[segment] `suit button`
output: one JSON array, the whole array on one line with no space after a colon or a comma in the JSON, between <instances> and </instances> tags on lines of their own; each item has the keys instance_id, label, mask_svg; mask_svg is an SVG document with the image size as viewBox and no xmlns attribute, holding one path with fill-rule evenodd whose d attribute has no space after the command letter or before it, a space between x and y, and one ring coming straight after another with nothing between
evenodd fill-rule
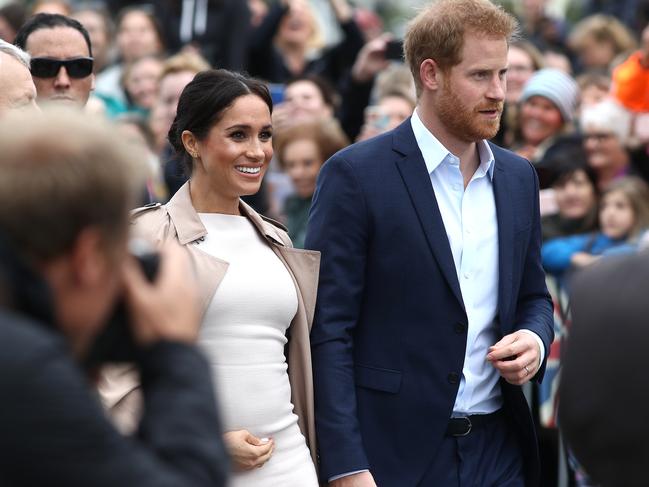
<instances>
[{"instance_id":1,"label":"suit button","mask_svg":"<svg viewBox=\"0 0 649 487\"><path fill-rule=\"evenodd\" d=\"M462 334L466 332L466 327L465 323L459 322L458 322L454 325L454 329L457 334Z\"/></svg>"},{"instance_id":2,"label":"suit button","mask_svg":"<svg viewBox=\"0 0 649 487\"><path fill-rule=\"evenodd\" d=\"M448 381L452 384L456 384L458 383L460 378L459 374L455 373L450 373L447 377Z\"/></svg>"}]
</instances>

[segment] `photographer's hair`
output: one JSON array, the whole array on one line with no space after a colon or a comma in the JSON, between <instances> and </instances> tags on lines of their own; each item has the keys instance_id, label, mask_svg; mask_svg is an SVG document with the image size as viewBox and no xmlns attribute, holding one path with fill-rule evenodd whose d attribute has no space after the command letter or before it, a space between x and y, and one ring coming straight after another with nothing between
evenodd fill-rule
<instances>
[{"instance_id":1,"label":"photographer's hair","mask_svg":"<svg viewBox=\"0 0 649 487\"><path fill-rule=\"evenodd\" d=\"M107 247L126 237L128 230L128 212L134 205L143 188L145 169L140 154L130 146L124 145L118 133L106 123L69 111L30 115L24 113L10 115L0 121L0 207L0 233L11 238L13 244L23 256L34 262L47 262L69 251L82 231L90 227L100 229Z\"/></svg>"},{"instance_id":2,"label":"photographer's hair","mask_svg":"<svg viewBox=\"0 0 649 487\"><path fill-rule=\"evenodd\" d=\"M500 6L495 5L488 0L440 0L421 11L409 24L404 40L405 59L413 75L418 97L422 89L419 72L421 63L427 59L433 59L442 70L446 70L460 63L465 33L473 33L490 38L505 38L508 43L515 38L518 32L518 22Z\"/></svg>"},{"instance_id":3,"label":"photographer's hair","mask_svg":"<svg viewBox=\"0 0 649 487\"><path fill-rule=\"evenodd\" d=\"M0 53L4 53L14 58L18 61L28 69L30 69L30 55L26 52L20 48L5 41L0 38Z\"/></svg>"},{"instance_id":4,"label":"photographer's hair","mask_svg":"<svg viewBox=\"0 0 649 487\"><path fill-rule=\"evenodd\" d=\"M186 130L190 132L199 140L204 140L213 126L219 121L226 110L240 97L248 95L255 95L265 102L272 114L272 100L267 86L262 82L228 70L220 69L200 72L194 78L183 90L179 99L176 116L168 133L169 140L176 152L181 158L187 174L191 176L193 168L193 159L186 150L182 141L182 133Z\"/></svg>"},{"instance_id":5,"label":"photographer's hair","mask_svg":"<svg viewBox=\"0 0 649 487\"><path fill-rule=\"evenodd\" d=\"M74 19L58 14L40 13L28 19L18 32L14 41L14 44L24 50L26 50L26 46L30 35L34 32L41 29L51 29L59 27L68 27L79 31L83 36L87 45L89 56L92 57L92 50L90 38L88 33L81 23Z\"/></svg>"}]
</instances>

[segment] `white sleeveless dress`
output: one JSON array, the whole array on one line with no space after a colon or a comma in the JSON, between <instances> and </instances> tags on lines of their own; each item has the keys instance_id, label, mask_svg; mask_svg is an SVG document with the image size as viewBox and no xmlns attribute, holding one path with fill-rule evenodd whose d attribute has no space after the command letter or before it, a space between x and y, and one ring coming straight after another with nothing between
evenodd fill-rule
<instances>
[{"instance_id":1,"label":"white sleeveless dress","mask_svg":"<svg viewBox=\"0 0 649 487\"><path fill-rule=\"evenodd\" d=\"M207 309L200 332L199 344L210 362L224 431L246 429L258 438L269 437L275 440L275 450L270 459L263 467L249 471L233 473L230 487L317 487L317 477L305 440L299 429L291 400L291 394L284 349L287 342L286 331L297 310L297 295L294 283L288 270L246 217L209 213L198 213L208 232L204 241L198 244L201 250L229 263L226 274Z\"/></svg>"}]
</instances>

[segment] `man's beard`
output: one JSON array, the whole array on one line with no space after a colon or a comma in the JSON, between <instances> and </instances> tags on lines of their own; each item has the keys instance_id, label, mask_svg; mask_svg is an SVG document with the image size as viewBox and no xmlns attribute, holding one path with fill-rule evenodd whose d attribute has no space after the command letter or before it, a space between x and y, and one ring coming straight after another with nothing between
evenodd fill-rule
<instances>
[{"instance_id":1,"label":"man's beard","mask_svg":"<svg viewBox=\"0 0 649 487\"><path fill-rule=\"evenodd\" d=\"M445 78L443 87L444 91L439 98L436 109L439 118L449 132L460 140L468 142L475 142L486 139L490 139L496 135L500 126L500 122L503 106L502 102L485 103L479 106L472 108L468 108L452 88L449 82ZM498 117L491 120L484 119L479 112L485 110L494 110L498 111Z\"/></svg>"}]
</instances>

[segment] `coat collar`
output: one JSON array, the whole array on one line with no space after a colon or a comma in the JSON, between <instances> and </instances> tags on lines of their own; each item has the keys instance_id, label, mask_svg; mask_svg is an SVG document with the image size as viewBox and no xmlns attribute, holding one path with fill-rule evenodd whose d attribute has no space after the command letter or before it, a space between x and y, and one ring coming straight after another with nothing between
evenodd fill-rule
<instances>
[{"instance_id":1,"label":"coat collar","mask_svg":"<svg viewBox=\"0 0 649 487\"><path fill-rule=\"evenodd\" d=\"M459 283L449 242L439 208L425 163L416 141L409 118L393 131L393 150L402 156L397 159L396 164L409 194L430 249L455 298L464 306Z\"/></svg>"},{"instance_id":2,"label":"coat collar","mask_svg":"<svg viewBox=\"0 0 649 487\"><path fill-rule=\"evenodd\" d=\"M166 206L167 210L177 232L179 243L185 245L203 237L208 233L192 204L190 190L190 180L179 189ZM242 215L247 217L255 227L260 234L273 243L283 246L285 245L285 240L276 226L266 221L246 203L240 200L239 205Z\"/></svg>"}]
</instances>

